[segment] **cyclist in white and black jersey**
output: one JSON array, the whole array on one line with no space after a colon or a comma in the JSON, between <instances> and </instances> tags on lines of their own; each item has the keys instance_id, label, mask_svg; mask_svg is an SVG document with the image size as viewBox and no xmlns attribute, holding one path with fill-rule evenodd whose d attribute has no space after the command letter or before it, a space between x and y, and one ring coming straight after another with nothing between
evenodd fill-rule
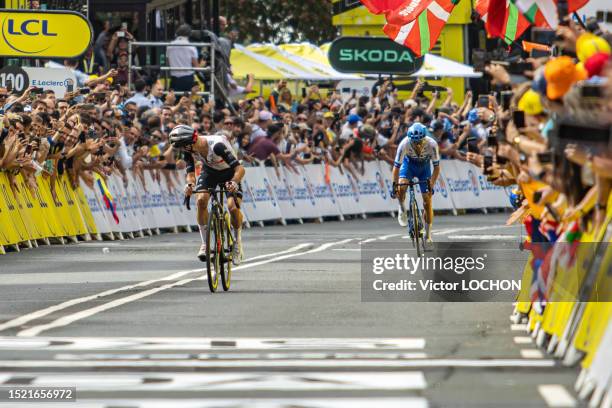
<instances>
[{"instance_id":1,"label":"cyclist in white and black jersey","mask_svg":"<svg viewBox=\"0 0 612 408\"><path fill-rule=\"evenodd\" d=\"M233 196L227 196L227 202L235 237L235 242L232 259L234 264L239 264L242 258L241 231L243 216L239 207L242 197L241 181L245 174L244 168L237 159L233 149L226 136L221 134L209 135L198 135L194 129L186 125L178 125L170 132L169 139L173 147L183 151L183 158L187 164L185 195L190 197L195 190L212 189L222 185L236 196L237 204ZM206 232L208 220L208 203L211 195L206 191L196 192L197 214L197 220L202 242L198 256L203 262L206 258ZM196 182L195 165L196 160L201 161L203 166L200 174Z\"/></svg>"}]
</instances>

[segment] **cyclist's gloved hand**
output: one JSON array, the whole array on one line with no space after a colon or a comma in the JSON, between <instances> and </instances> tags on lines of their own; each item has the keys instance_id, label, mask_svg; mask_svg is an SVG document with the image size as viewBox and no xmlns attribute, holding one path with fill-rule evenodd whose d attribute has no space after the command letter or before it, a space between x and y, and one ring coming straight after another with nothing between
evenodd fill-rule
<instances>
[{"instance_id":1,"label":"cyclist's gloved hand","mask_svg":"<svg viewBox=\"0 0 612 408\"><path fill-rule=\"evenodd\" d=\"M393 199L397 198L397 187L398 189L397 183L393 183L393 185L390 191L390 197Z\"/></svg>"},{"instance_id":2,"label":"cyclist's gloved hand","mask_svg":"<svg viewBox=\"0 0 612 408\"><path fill-rule=\"evenodd\" d=\"M186 184L184 188L184 192L185 196L189 197L192 195L193 191L193 184L189 183L187 184Z\"/></svg>"},{"instance_id":3,"label":"cyclist's gloved hand","mask_svg":"<svg viewBox=\"0 0 612 408\"><path fill-rule=\"evenodd\" d=\"M232 193L237 191L238 189L238 185L235 181L231 181L226 183L226 189Z\"/></svg>"},{"instance_id":4,"label":"cyclist's gloved hand","mask_svg":"<svg viewBox=\"0 0 612 408\"><path fill-rule=\"evenodd\" d=\"M429 188L429 190L433 196L434 192L435 193L434 189L434 185L431 179L428 180Z\"/></svg>"}]
</instances>

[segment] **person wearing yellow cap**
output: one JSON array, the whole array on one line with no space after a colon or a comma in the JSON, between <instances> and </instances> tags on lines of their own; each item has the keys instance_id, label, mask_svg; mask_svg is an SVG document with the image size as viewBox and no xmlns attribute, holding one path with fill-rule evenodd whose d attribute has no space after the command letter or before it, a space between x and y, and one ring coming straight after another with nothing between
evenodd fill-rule
<instances>
[{"instance_id":1,"label":"person wearing yellow cap","mask_svg":"<svg viewBox=\"0 0 612 408\"><path fill-rule=\"evenodd\" d=\"M525 123L528 128L536 128L540 130L547 119L547 115L545 114L540 95L532 89L528 89L520 98L517 105L518 109L525 113Z\"/></svg>"},{"instance_id":2,"label":"person wearing yellow cap","mask_svg":"<svg viewBox=\"0 0 612 408\"><path fill-rule=\"evenodd\" d=\"M588 59L596 53L612 54L610 44L606 40L600 37L588 32L587 32L580 35L577 40L576 45L576 53L580 62L584 63Z\"/></svg>"}]
</instances>

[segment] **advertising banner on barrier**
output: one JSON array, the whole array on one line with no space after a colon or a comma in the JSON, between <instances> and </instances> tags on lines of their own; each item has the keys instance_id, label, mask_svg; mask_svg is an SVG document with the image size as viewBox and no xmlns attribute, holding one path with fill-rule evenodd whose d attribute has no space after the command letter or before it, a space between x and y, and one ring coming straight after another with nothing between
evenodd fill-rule
<instances>
[{"instance_id":1,"label":"advertising banner on barrier","mask_svg":"<svg viewBox=\"0 0 612 408\"><path fill-rule=\"evenodd\" d=\"M89 207L95 223L98 229L98 233L105 234L113 232L109 222L109 221L105 214L106 209L103 204L99 199L94 189L93 189L88 186L81 180L80 185Z\"/></svg>"},{"instance_id":2,"label":"advertising banner on barrier","mask_svg":"<svg viewBox=\"0 0 612 408\"><path fill-rule=\"evenodd\" d=\"M364 175L360 177L358 182L362 208L366 213L370 213L392 211L395 209L394 203L390 196L390 192L392 184L390 179L386 179L383 173L381 166L389 166L385 163L381 163L377 161L365 162L365 170Z\"/></svg>"},{"instance_id":3,"label":"advertising banner on barrier","mask_svg":"<svg viewBox=\"0 0 612 408\"><path fill-rule=\"evenodd\" d=\"M290 184L288 173L292 173L284 167L281 167L277 169L273 167L266 167L265 170L273 188L283 218L287 220L305 218L300 210L304 207L303 199L298 203L295 197L295 185Z\"/></svg>"},{"instance_id":4,"label":"advertising banner on barrier","mask_svg":"<svg viewBox=\"0 0 612 408\"><path fill-rule=\"evenodd\" d=\"M175 220L171 210L167 205L164 195L162 193L160 185L157 181L153 179L150 172L145 171L145 194L146 199L150 204L156 223L156 228L172 228L176 226Z\"/></svg>"},{"instance_id":5,"label":"advertising banner on barrier","mask_svg":"<svg viewBox=\"0 0 612 408\"><path fill-rule=\"evenodd\" d=\"M445 160L443 170L446 176L447 185L452 197L455 207L459 209L508 207L509 203L507 198L507 194L503 187L496 186L486 180L486 176L482 174L479 168L470 163L453 160Z\"/></svg>"},{"instance_id":6,"label":"advertising banner on barrier","mask_svg":"<svg viewBox=\"0 0 612 408\"><path fill-rule=\"evenodd\" d=\"M265 168L262 166L256 167L248 168L242 181L243 195L243 201L242 210L247 214L249 221L260 221L278 219L282 218L281 211L276 199L275 194Z\"/></svg>"},{"instance_id":7,"label":"advertising banner on barrier","mask_svg":"<svg viewBox=\"0 0 612 408\"><path fill-rule=\"evenodd\" d=\"M316 206L321 216L339 216L341 214L336 195L330 183L326 182L325 169L323 165L309 164L300 168L303 173L302 178L305 184L308 197Z\"/></svg>"},{"instance_id":8,"label":"advertising banner on barrier","mask_svg":"<svg viewBox=\"0 0 612 408\"><path fill-rule=\"evenodd\" d=\"M451 192L449 191L448 184L446 177L447 170L446 167L449 160L442 160L440 163L440 173L435 185L434 186L434 193L432 197L432 203L434 210L453 210L454 208Z\"/></svg>"},{"instance_id":9,"label":"advertising banner on barrier","mask_svg":"<svg viewBox=\"0 0 612 408\"><path fill-rule=\"evenodd\" d=\"M331 186L337 197L339 209L343 215L360 214L364 214L364 209L362 206L358 183L356 179L345 170L342 174L338 168L334 167L330 167Z\"/></svg>"},{"instance_id":10,"label":"advertising banner on barrier","mask_svg":"<svg viewBox=\"0 0 612 408\"><path fill-rule=\"evenodd\" d=\"M298 166L297 169L298 173L296 173L289 171L285 168L284 174L286 178L285 182L288 188L291 192L294 198L295 206L300 218L305 219L319 218L322 215L316 197L316 192L308 178L305 168L302 166ZM321 196L325 196L325 192L321 192Z\"/></svg>"}]
</instances>

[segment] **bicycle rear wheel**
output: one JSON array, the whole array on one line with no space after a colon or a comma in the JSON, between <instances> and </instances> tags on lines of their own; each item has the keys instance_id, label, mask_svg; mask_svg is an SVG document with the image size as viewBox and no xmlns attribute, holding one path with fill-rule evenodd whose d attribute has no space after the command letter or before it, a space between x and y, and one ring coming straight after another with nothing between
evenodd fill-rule
<instances>
[{"instance_id":1,"label":"bicycle rear wheel","mask_svg":"<svg viewBox=\"0 0 612 408\"><path fill-rule=\"evenodd\" d=\"M222 284L224 291L228 291L230 288L231 282L233 247L234 243L231 234L230 216L228 211L225 211L222 223L223 225L223 236L222 245L223 259L221 263L221 272Z\"/></svg>"},{"instance_id":2,"label":"bicycle rear wheel","mask_svg":"<svg viewBox=\"0 0 612 408\"><path fill-rule=\"evenodd\" d=\"M421 256L424 251L424 245L423 238L421 233L422 227L417 204L415 198L411 203L411 213L413 224L413 230L415 246L417 251L417 256Z\"/></svg>"},{"instance_id":3,"label":"bicycle rear wheel","mask_svg":"<svg viewBox=\"0 0 612 408\"><path fill-rule=\"evenodd\" d=\"M209 215L207 232L206 236L207 248L207 257L206 261L207 271L207 279L210 291L214 293L217 290L218 286L220 267L222 252L220 251L222 239L217 211L213 208Z\"/></svg>"}]
</instances>

